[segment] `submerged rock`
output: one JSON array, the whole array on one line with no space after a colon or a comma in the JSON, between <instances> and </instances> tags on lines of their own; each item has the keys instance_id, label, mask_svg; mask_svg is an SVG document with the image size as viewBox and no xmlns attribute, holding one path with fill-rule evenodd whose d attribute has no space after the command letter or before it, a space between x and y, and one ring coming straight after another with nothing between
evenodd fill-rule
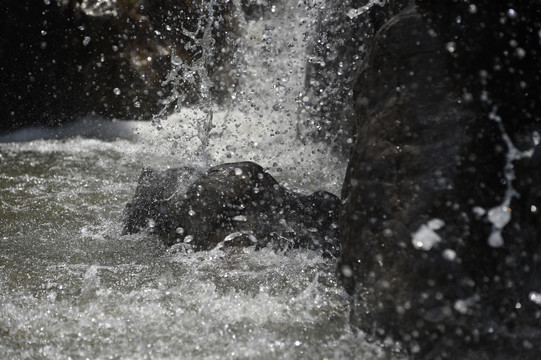
<instances>
[{"instance_id":1,"label":"submerged rock","mask_svg":"<svg viewBox=\"0 0 541 360\"><path fill-rule=\"evenodd\" d=\"M533 30L535 9L531 6L484 1L469 5L450 1L435 3L420 1L421 7L411 6L387 22L377 34L355 85L355 102L357 138L348 168L342 194L344 202L340 217L342 252L340 269L347 289L352 296L352 324L379 338L391 338L401 342L413 358L485 359L536 358L541 351L541 276L541 216L541 150L538 145L541 128L539 99L539 43ZM517 52L519 38L527 47Z\"/></svg>"},{"instance_id":2,"label":"submerged rock","mask_svg":"<svg viewBox=\"0 0 541 360\"><path fill-rule=\"evenodd\" d=\"M321 249L326 256L337 256L339 252L338 229L337 225L340 200L332 194L322 191L305 196L290 191L279 185L273 177L257 164L249 162L218 165L204 173L195 169L187 167L160 171L145 168L140 177L133 201L127 204L124 222L124 233L129 234L148 229L160 235L168 246L181 242L188 243L196 250L210 249L219 246L270 246L279 249L296 248Z\"/></svg>"}]
</instances>

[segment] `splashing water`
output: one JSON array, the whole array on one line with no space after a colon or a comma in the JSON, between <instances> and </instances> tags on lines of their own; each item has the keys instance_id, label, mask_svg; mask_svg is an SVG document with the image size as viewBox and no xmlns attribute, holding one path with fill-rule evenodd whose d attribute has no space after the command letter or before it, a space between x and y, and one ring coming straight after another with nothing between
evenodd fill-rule
<instances>
[{"instance_id":1,"label":"splashing water","mask_svg":"<svg viewBox=\"0 0 541 360\"><path fill-rule=\"evenodd\" d=\"M492 225L492 230L489 236L488 241L489 246L496 248L504 246L504 240L502 236L502 231L507 224L511 221L511 214L512 210L510 206L513 198L519 195L513 187L513 181L515 180L514 161L526 158L530 158L533 154L535 148L539 143L539 136L536 132L533 135L534 148L524 151L518 150L505 130L501 117L497 114L498 110L495 106L489 116L489 118L497 123L504 142L507 148L506 161L504 168L504 174L506 181L506 189L502 203L488 210L487 215L487 219Z\"/></svg>"},{"instance_id":2,"label":"splashing water","mask_svg":"<svg viewBox=\"0 0 541 360\"><path fill-rule=\"evenodd\" d=\"M242 36L238 40L238 84L229 95L231 99L224 105L216 105L210 97L206 62L209 49L214 46L205 23L200 25L198 34L184 30L184 36L193 36L201 50L190 65L172 55L172 71L166 82L174 88L166 106L177 106L173 115L165 116L166 109L156 118L162 130L148 122L102 123L92 122L86 129L110 135L107 139L77 137L77 127L86 121L61 129L55 134L45 133L45 139L30 139L44 135L41 129L27 129L12 136L25 142L0 142L0 357L24 359L87 358L131 358L257 359L390 358L384 350L368 343L362 333L353 333L349 327L349 301L335 274L335 264L312 251L300 250L285 254L250 248L231 252L220 249L193 253L179 246L168 250L151 234L120 236L123 207L133 194L141 167L150 165L161 168L189 165L204 168L217 163L245 160L256 161L269 170L281 184L305 193L319 189L339 193L346 164L334 157L324 144L302 144L297 138L295 125L303 96L305 49L321 1L280 2L268 18L258 21L241 21ZM194 80L203 101L191 107L183 107L180 86ZM206 5L208 13L212 16L212 5Z\"/></svg>"}]
</instances>

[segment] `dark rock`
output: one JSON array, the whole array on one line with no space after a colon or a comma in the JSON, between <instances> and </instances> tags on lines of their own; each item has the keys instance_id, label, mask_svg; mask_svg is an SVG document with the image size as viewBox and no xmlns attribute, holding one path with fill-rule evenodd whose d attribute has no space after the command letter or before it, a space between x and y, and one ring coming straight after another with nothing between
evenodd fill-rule
<instances>
[{"instance_id":1,"label":"dark rock","mask_svg":"<svg viewBox=\"0 0 541 360\"><path fill-rule=\"evenodd\" d=\"M540 153L538 144L540 104L530 100L539 98L539 45L534 28L539 29L535 6L485 1L476 3L478 11L488 13L477 19L471 15L472 7L450 1L432 6L410 7L388 21L377 34L355 84L355 102L357 137L348 168L342 194L344 202L340 217L342 252L340 269L347 290L352 296L352 324L379 338L391 337L401 342L413 358L489 359L536 358L541 350L541 310L539 296L541 282L538 272L541 267ZM532 58L519 62L507 47L516 34L525 35L520 41L529 46L523 50ZM506 27L500 26L501 16L514 16L510 9L519 13L517 22L509 20ZM517 89L515 80L527 82L529 93ZM451 22L462 21L460 37ZM515 73L519 80L508 75Z\"/></svg>"},{"instance_id":2,"label":"dark rock","mask_svg":"<svg viewBox=\"0 0 541 360\"><path fill-rule=\"evenodd\" d=\"M310 116L306 123L301 124L302 136L331 143L338 152L348 156L355 137L355 118L353 104L353 90L355 75L363 63L363 59L370 48L375 34L387 20L402 10L407 4L408 0L395 0L383 1L367 6L370 2L366 0L328 0L321 9L313 42L309 50L309 59L306 65L306 75L305 79L306 97L303 103L304 109Z\"/></svg>"},{"instance_id":3,"label":"dark rock","mask_svg":"<svg viewBox=\"0 0 541 360\"><path fill-rule=\"evenodd\" d=\"M6 0L0 9L0 91L3 95L0 99L0 132L6 132L29 125L56 125L91 114L110 119L148 119L163 109L172 85L163 83L172 68L172 55L184 62L188 67L202 56L201 47L181 30L192 31L195 38L204 37L198 23L204 28L212 7L215 21L211 36L216 45L205 60L212 93L219 98L233 81L229 73L234 50L232 43L237 34L232 2L205 6L210 2L137 0L100 1L60 0L41 1L19 0ZM187 90L180 83L177 88L181 96L182 104L197 101L200 95L193 83Z\"/></svg>"},{"instance_id":4,"label":"dark rock","mask_svg":"<svg viewBox=\"0 0 541 360\"><path fill-rule=\"evenodd\" d=\"M148 227L163 238L166 246L181 242L190 243L195 250L211 249L219 245L248 246L253 245L257 247L270 246L281 249L294 248L322 249L326 256L338 256L339 246L337 222L340 202L337 197L324 191L320 191L308 196L299 195L282 187L257 164L248 162L218 165L203 173L191 168L172 169L161 172L149 169L144 169L139 180L134 199L127 204L124 225L124 233L136 233Z\"/></svg>"},{"instance_id":5,"label":"dark rock","mask_svg":"<svg viewBox=\"0 0 541 360\"><path fill-rule=\"evenodd\" d=\"M268 18L271 14L275 13L280 6L285 1L281 0L267 0L263 1L259 0L241 0L241 7L247 20L258 20Z\"/></svg>"}]
</instances>

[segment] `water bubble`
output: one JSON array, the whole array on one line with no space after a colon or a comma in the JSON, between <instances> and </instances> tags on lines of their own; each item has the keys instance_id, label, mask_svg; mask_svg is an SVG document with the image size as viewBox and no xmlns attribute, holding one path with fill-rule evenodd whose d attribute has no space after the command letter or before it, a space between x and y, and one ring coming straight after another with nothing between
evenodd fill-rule
<instances>
[{"instance_id":1,"label":"water bubble","mask_svg":"<svg viewBox=\"0 0 541 360\"><path fill-rule=\"evenodd\" d=\"M234 171L235 175L238 176L242 175L243 173L242 169L238 168L235 168Z\"/></svg>"},{"instance_id":2,"label":"water bubble","mask_svg":"<svg viewBox=\"0 0 541 360\"><path fill-rule=\"evenodd\" d=\"M91 39L89 36L85 36L82 42L83 46L87 46L90 43Z\"/></svg>"},{"instance_id":3,"label":"water bubble","mask_svg":"<svg viewBox=\"0 0 541 360\"><path fill-rule=\"evenodd\" d=\"M193 216L197 213L191 209L188 211L189 216Z\"/></svg>"},{"instance_id":4,"label":"water bubble","mask_svg":"<svg viewBox=\"0 0 541 360\"><path fill-rule=\"evenodd\" d=\"M41 35L43 36L47 35L47 31L45 30L41 30Z\"/></svg>"},{"instance_id":5,"label":"water bubble","mask_svg":"<svg viewBox=\"0 0 541 360\"><path fill-rule=\"evenodd\" d=\"M115 88L114 87L113 92L115 95L119 95L121 94L121 90L119 88Z\"/></svg>"},{"instance_id":6,"label":"water bubble","mask_svg":"<svg viewBox=\"0 0 541 360\"><path fill-rule=\"evenodd\" d=\"M536 206L535 205L531 205L530 210L532 213L536 213L538 210Z\"/></svg>"},{"instance_id":7,"label":"water bubble","mask_svg":"<svg viewBox=\"0 0 541 360\"><path fill-rule=\"evenodd\" d=\"M192 235L188 235L184 238L184 242L187 243L189 243L193 241L193 237Z\"/></svg>"},{"instance_id":8,"label":"water bubble","mask_svg":"<svg viewBox=\"0 0 541 360\"><path fill-rule=\"evenodd\" d=\"M513 19L516 18L517 14L515 10L511 8L509 9L508 9L507 13L509 18Z\"/></svg>"},{"instance_id":9,"label":"water bubble","mask_svg":"<svg viewBox=\"0 0 541 360\"><path fill-rule=\"evenodd\" d=\"M171 58L171 63L176 66L178 66L182 65L182 60L179 56L175 55L172 55Z\"/></svg>"},{"instance_id":10,"label":"water bubble","mask_svg":"<svg viewBox=\"0 0 541 360\"><path fill-rule=\"evenodd\" d=\"M233 221L245 222L247 221L247 217L243 215L237 215L232 218Z\"/></svg>"}]
</instances>

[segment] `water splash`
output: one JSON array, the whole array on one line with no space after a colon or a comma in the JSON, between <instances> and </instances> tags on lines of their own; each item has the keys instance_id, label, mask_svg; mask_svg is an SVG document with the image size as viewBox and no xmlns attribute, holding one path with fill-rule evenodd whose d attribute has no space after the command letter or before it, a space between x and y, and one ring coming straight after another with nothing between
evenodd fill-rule
<instances>
[{"instance_id":1,"label":"water splash","mask_svg":"<svg viewBox=\"0 0 541 360\"><path fill-rule=\"evenodd\" d=\"M197 97L200 110L205 114L198 122L197 135L204 149L209 143L209 135L212 128L213 113L210 89L213 85L208 70L215 58L215 48L216 42L212 33L218 20L215 16L215 10L216 2L210 1L201 3L201 12L207 16L199 16L194 30L190 31L182 26L181 33L189 39L184 45L184 49L193 53L190 58L185 60L172 49L171 54L171 69L162 85L172 87L171 93L164 102L164 107L153 119L153 123L158 130L163 128L161 121L165 119L170 112L170 107L174 105L174 111L179 112L181 107L185 106L189 95Z\"/></svg>"},{"instance_id":2,"label":"water splash","mask_svg":"<svg viewBox=\"0 0 541 360\"><path fill-rule=\"evenodd\" d=\"M499 129L503 140L507 148L506 159L504 167L504 175L506 182L506 188L502 202L487 211L487 219L492 225L492 230L488 240L488 245L494 248L499 248L505 245L502 232L506 225L511 221L512 215L511 200L521 195L513 188L513 182L516 177L514 167L515 161L531 157L535 149L539 143L539 134L535 132L532 134L532 138L534 146L526 151L520 151L514 144L507 132L503 124L502 119L498 114L498 109L495 105L489 115L489 118L497 123Z\"/></svg>"}]
</instances>

